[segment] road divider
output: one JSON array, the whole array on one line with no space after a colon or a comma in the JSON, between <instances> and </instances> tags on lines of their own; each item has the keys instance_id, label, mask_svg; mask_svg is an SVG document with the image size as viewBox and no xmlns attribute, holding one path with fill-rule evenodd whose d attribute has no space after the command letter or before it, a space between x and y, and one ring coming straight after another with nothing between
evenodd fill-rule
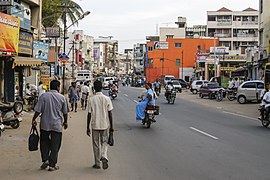
<instances>
[{"instance_id":1,"label":"road divider","mask_svg":"<svg viewBox=\"0 0 270 180\"><path fill-rule=\"evenodd\" d=\"M216 137L205 132L200 130L193 127L188 127L191 129L204 135L216 140L220 139Z\"/></svg>"}]
</instances>

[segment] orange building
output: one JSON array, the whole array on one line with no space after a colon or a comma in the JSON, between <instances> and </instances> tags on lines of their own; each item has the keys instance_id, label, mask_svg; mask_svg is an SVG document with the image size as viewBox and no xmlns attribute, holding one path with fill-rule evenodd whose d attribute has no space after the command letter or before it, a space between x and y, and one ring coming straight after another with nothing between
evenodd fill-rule
<instances>
[{"instance_id":1,"label":"orange building","mask_svg":"<svg viewBox=\"0 0 270 180\"><path fill-rule=\"evenodd\" d=\"M209 51L210 47L214 47L214 38L178 38L176 39L170 38L166 40L168 44L168 48L166 49L163 47L156 46L157 42L147 42L148 53L148 57L146 61L146 77L147 81L153 82L157 79L161 79L165 75L172 75L176 78L181 78L189 81L193 73L196 66L196 59L195 61L197 51L199 46L202 51ZM218 39L216 39L216 45L218 45Z\"/></svg>"}]
</instances>

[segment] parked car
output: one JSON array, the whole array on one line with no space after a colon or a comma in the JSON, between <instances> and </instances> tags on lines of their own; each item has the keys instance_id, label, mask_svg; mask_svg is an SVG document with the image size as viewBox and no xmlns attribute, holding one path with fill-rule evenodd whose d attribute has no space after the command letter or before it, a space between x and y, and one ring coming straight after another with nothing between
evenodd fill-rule
<instances>
[{"instance_id":1,"label":"parked car","mask_svg":"<svg viewBox=\"0 0 270 180\"><path fill-rule=\"evenodd\" d=\"M208 83L208 81L206 80L196 80L194 81L193 81L191 85L190 90L193 94L197 94L199 90L202 85Z\"/></svg>"},{"instance_id":2,"label":"parked car","mask_svg":"<svg viewBox=\"0 0 270 180\"><path fill-rule=\"evenodd\" d=\"M165 75L163 79L164 87L167 83L168 82L175 78L174 76L170 75Z\"/></svg>"},{"instance_id":3,"label":"parked car","mask_svg":"<svg viewBox=\"0 0 270 180\"><path fill-rule=\"evenodd\" d=\"M264 87L264 82L259 80L251 80L253 81L248 81L244 82L239 86L237 90L237 94L236 96L237 100L240 104L244 104L249 101L255 101L260 102L260 94L262 89L263 91Z\"/></svg>"},{"instance_id":4,"label":"parked car","mask_svg":"<svg viewBox=\"0 0 270 180\"><path fill-rule=\"evenodd\" d=\"M176 92L180 92L181 94L182 90L182 87L180 83L178 82L180 81L171 81L173 84L173 86L176 91Z\"/></svg>"},{"instance_id":5,"label":"parked car","mask_svg":"<svg viewBox=\"0 0 270 180\"><path fill-rule=\"evenodd\" d=\"M189 87L189 83L182 79L176 78L171 80L174 81L178 81L180 84L182 88L188 88Z\"/></svg>"},{"instance_id":6,"label":"parked car","mask_svg":"<svg viewBox=\"0 0 270 180\"><path fill-rule=\"evenodd\" d=\"M200 87L199 92L199 96L202 98L207 96L207 98L208 96L210 100L211 99L215 98L215 94L222 89L219 85L218 83L205 83Z\"/></svg>"}]
</instances>

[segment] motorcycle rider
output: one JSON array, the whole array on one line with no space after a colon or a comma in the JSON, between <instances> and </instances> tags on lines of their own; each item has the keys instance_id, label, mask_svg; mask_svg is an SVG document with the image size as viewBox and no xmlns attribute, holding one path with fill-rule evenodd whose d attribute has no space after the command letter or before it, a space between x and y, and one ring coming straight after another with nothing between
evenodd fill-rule
<instances>
[{"instance_id":1,"label":"motorcycle rider","mask_svg":"<svg viewBox=\"0 0 270 180\"><path fill-rule=\"evenodd\" d=\"M110 86L109 93L109 97L110 95L111 97L112 91L116 91L118 94L118 86L117 81L113 81L113 82Z\"/></svg>"},{"instance_id":2,"label":"motorcycle rider","mask_svg":"<svg viewBox=\"0 0 270 180\"><path fill-rule=\"evenodd\" d=\"M144 112L147 107L147 105L155 106L155 94L153 90L152 89L152 85L149 81L145 86L145 87L147 91L145 97L141 102L137 103L136 108L136 119L139 120L144 120L145 118L145 112Z\"/></svg>"},{"instance_id":3,"label":"motorcycle rider","mask_svg":"<svg viewBox=\"0 0 270 180\"><path fill-rule=\"evenodd\" d=\"M173 84L170 80L165 87L166 92L165 93L165 94L166 100L174 88Z\"/></svg>"},{"instance_id":4,"label":"motorcycle rider","mask_svg":"<svg viewBox=\"0 0 270 180\"><path fill-rule=\"evenodd\" d=\"M154 89L156 93L157 91L158 95L160 93L161 85L158 79L156 79L156 82L154 84Z\"/></svg>"},{"instance_id":5,"label":"motorcycle rider","mask_svg":"<svg viewBox=\"0 0 270 180\"><path fill-rule=\"evenodd\" d=\"M267 97L265 97L266 95L269 91L269 84L267 84L269 83L265 84L265 89L262 90L260 95L261 101L261 103L259 108L261 115L260 113L260 117L257 118L260 120L265 118L264 116L264 112L268 109L266 109L267 101ZM269 110L267 114L269 115ZM269 107L269 103L268 105L267 107ZM270 95L269 93L268 96Z\"/></svg>"}]
</instances>

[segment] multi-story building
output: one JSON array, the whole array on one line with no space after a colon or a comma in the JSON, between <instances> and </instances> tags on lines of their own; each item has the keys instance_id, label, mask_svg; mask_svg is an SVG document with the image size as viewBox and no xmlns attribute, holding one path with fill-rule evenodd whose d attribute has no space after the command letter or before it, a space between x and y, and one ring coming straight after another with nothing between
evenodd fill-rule
<instances>
[{"instance_id":1,"label":"multi-story building","mask_svg":"<svg viewBox=\"0 0 270 180\"><path fill-rule=\"evenodd\" d=\"M134 73L138 75L143 75L144 73L144 63L146 51L146 44L138 43L134 45L134 62L135 60L134 65Z\"/></svg>"},{"instance_id":2,"label":"multi-story building","mask_svg":"<svg viewBox=\"0 0 270 180\"><path fill-rule=\"evenodd\" d=\"M85 69L93 71L94 61L94 54L93 56L94 50L94 42L93 37L85 34L83 30L75 30L72 32L68 32L68 38L66 41L66 48L65 52L70 57L69 61L66 65L66 66L70 72L71 71L74 77L74 72L75 74L77 70Z\"/></svg>"},{"instance_id":3,"label":"multi-story building","mask_svg":"<svg viewBox=\"0 0 270 180\"><path fill-rule=\"evenodd\" d=\"M103 52L102 57L103 58L99 60L98 66L99 72L103 72L107 74L115 74L116 72L116 60L118 53L118 41L116 40L112 40L110 36L109 38L105 38L97 39L94 40L94 45L97 49L99 46L99 51L102 52Z\"/></svg>"},{"instance_id":4,"label":"multi-story building","mask_svg":"<svg viewBox=\"0 0 270 180\"><path fill-rule=\"evenodd\" d=\"M8 20L0 22L0 34L5 35L0 38L0 100L10 101L14 101L15 87L19 90L18 93L19 96L23 96L23 91L25 87L26 82L26 78L31 75L31 67L41 65L43 61L32 58L36 55L33 52L33 41L40 40L41 36L41 28L42 10L41 12L42 1L34 0L16 0L12 1L0 1L0 18ZM10 46L6 46L7 43ZM38 52L41 52L40 48ZM11 38L4 38L9 37Z\"/></svg>"},{"instance_id":5,"label":"multi-story building","mask_svg":"<svg viewBox=\"0 0 270 180\"><path fill-rule=\"evenodd\" d=\"M270 1L264 0L259 0L259 6L260 4L259 11L259 45L260 55L261 53L260 59L267 59L267 58L270 53L270 11L268 10L270 6Z\"/></svg>"},{"instance_id":6,"label":"multi-story building","mask_svg":"<svg viewBox=\"0 0 270 180\"><path fill-rule=\"evenodd\" d=\"M216 46L222 46L229 47L230 55L245 55L247 47L254 47L258 46L258 42L259 38L258 33L258 22L259 24L258 17L259 13L256 9L248 8L242 11L232 11L228 9L223 7L217 11L207 11L207 35L210 37L215 37L219 38L219 45Z\"/></svg>"}]
</instances>

